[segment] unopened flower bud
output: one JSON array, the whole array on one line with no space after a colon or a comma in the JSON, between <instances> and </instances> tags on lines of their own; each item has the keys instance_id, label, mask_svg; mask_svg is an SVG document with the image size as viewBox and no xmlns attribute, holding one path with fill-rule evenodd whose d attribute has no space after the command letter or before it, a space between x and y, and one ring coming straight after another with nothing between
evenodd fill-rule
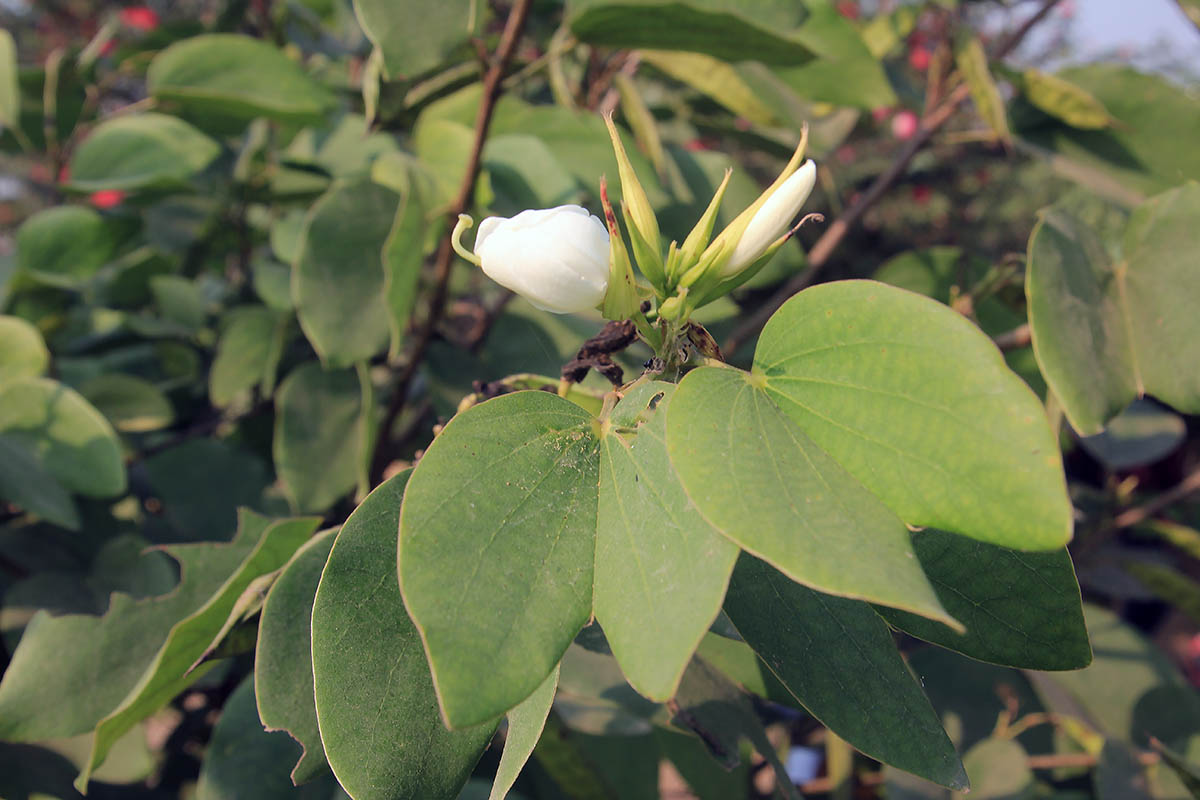
<instances>
[{"instance_id":1,"label":"unopened flower bud","mask_svg":"<svg viewBox=\"0 0 1200 800\"><path fill-rule=\"evenodd\" d=\"M552 209L526 210L511 218L488 217L480 225L474 248L474 256L462 249L456 238L464 226L469 227L469 217L462 217L454 239L457 251L467 259L478 264L491 279L527 299L538 308L555 313L574 313L598 306L604 299L608 285L610 242L604 223L578 205L564 205Z\"/></svg>"},{"instance_id":2,"label":"unopened flower bud","mask_svg":"<svg viewBox=\"0 0 1200 800\"><path fill-rule=\"evenodd\" d=\"M789 231L792 224L814 188L816 177L816 168L813 161L808 160L791 175L772 193L755 213L721 271L722 276L734 275L760 258L776 242Z\"/></svg>"}]
</instances>

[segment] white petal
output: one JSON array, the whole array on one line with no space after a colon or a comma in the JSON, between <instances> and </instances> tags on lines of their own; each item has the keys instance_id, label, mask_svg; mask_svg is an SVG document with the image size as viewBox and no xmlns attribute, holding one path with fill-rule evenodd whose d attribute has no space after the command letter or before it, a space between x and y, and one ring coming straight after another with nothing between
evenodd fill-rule
<instances>
[{"instance_id":1,"label":"white petal","mask_svg":"<svg viewBox=\"0 0 1200 800\"><path fill-rule=\"evenodd\" d=\"M732 275L755 261L766 251L768 247L786 233L814 188L816 177L816 169L813 160L808 160L783 183L766 201L755 214L738 242L730 259L722 271L724 275Z\"/></svg>"}]
</instances>

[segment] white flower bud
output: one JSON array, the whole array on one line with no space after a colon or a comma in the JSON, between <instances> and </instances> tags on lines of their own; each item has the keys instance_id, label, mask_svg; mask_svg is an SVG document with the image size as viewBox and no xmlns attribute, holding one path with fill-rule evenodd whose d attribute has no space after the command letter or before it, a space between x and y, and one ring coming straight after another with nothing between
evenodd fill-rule
<instances>
[{"instance_id":1,"label":"white flower bud","mask_svg":"<svg viewBox=\"0 0 1200 800\"><path fill-rule=\"evenodd\" d=\"M789 231L790 227L814 188L816 177L816 169L813 160L808 160L775 191L755 213L721 271L722 278L736 274L759 259L772 245Z\"/></svg>"},{"instance_id":2,"label":"white flower bud","mask_svg":"<svg viewBox=\"0 0 1200 800\"><path fill-rule=\"evenodd\" d=\"M538 308L555 313L574 313L598 306L605 297L609 273L609 235L603 222L578 205L564 205L552 209L526 210L511 218L489 217L480 224L474 247L482 269L492 280L526 298Z\"/></svg>"}]
</instances>

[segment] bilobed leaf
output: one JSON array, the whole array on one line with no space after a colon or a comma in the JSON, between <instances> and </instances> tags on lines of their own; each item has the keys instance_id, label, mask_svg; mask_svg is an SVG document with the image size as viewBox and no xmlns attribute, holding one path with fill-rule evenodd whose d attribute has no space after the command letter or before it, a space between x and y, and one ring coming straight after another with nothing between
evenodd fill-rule
<instances>
[{"instance_id":1,"label":"bilobed leaf","mask_svg":"<svg viewBox=\"0 0 1200 800\"><path fill-rule=\"evenodd\" d=\"M109 497L121 494L126 490L126 476L119 442L109 422L86 400L73 390L53 380L42 378L22 378L0 386L0 433L29 450L48 473L68 490L93 497Z\"/></svg>"},{"instance_id":2,"label":"bilobed leaf","mask_svg":"<svg viewBox=\"0 0 1200 800\"><path fill-rule=\"evenodd\" d=\"M175 419L174 409L165 394L151 382L134 376L117 373L109 373L89 380L80 387L80 393L111 422L114 428L123 433L142 433L168 427Z\"/></svg>"},{"instance_id":3,"label":"bilobed leaf","mask_svg":"<svg viewBox=\"0 0 1200 800\"><path fill-rule=\"evenodd\" d=\"M507 712L508 727L501 759L488 800L504 800L536 746L540 738L552 706L559 676L559 668L557 665L540 687L520 704Z\"/></svg>"},{"instance_id":4,"label":"bilobed leaf","mask_svg":"<svg viewBox=\"0 0 1200 800\"><path fill-rule=\"evenodd\" d=\"M388 480L369 495L343 525L321 577L312 614L312 659L317 716L326 757L337 779L354 800L419 800L455 797L493 734L497 719L467 730L448 731L441 721L421 640L405 609L396 581L395 552L401 503L410 472L403 472Z\"/></svg>"},{"instance_id":5,"label":"bilobed leaf","mask_svg":"<svg viewBox=\"0 0 1200 800\"><path fill-rule=\"evenodd\" d=\"M87 281L108 261L116 246L116 236L98 212L82 206L63 205L43 210L26 219L16 233L18 267L41 282L57 286L72 287Z\"/></svg>"},{"instance_id":6,"label":"bilobed leaf","mask_svg":"<svg viewBox=\"0 0 1200 800\"><path fill-rule=\"evenodd\" d=\"M85 789L92 771L103 762L111 746L135 724L157 710L207 671L207 664L189 672L221 627L244 589L257 577L280 568L316 529L319 518L283 519L268 525L255 547L222 586L197 610L173 626L154 660L117 708L111 711L97 724L91 759L76 781L76 788Z\"/></svg>"},{"instance_id":7,"label":"bilobed leaf","mask_svg":"<svg viewBox=\"0 0 1200 800\"><path fill-rule=\"evenodd\" d=\"M1111 125L1112 119L1104 105L1089 92L1065 79L1030 67L1022 72L1020 86L1030 103L1045 112L1078 129L1101 129Z\"/></svg>"},{"instance_id":8,"label":"bilobed leaf","mask_svg":"<svg viewBox=\"0 0 1200 800\"><path fill-rule=\"evenodd\" d=\"M738 10L734 4L709 2L705 0L576 0L571 4L568 20L572 32L581 42L624 48L648 48L703 53L725 61L757 60L772 64L801 64L813 59L813 52L796 36L795 29L805 18L805 10L797 4L776 2L756 4L753 12Z\"/></svg>"},{"instance_id":9,"label":"bilobed leaf","mask_svg":"<svg viewBox=\"0 0 1200 800\"><path fill-rule=\"evenodd\" d=\"M335 531L330 530L310 539L291 559L272 586L260 614L255 662L255 681L258 715L268 730L285 730L303 747L303 752L291 772L291 780L298 785L329 771L320 737L314 702L311 632L312 609L317 588L335 537Z\"/></svg>"},{"instance_id":10,"label":"bilobed leaf","mask_svg":"<svg viewBox=\"0 0 1200 800\"><path fill-rule=\"evenodd\" d=\"M951 742L933 710L898 653L886 624L867 603L822 594L795 583L758 559L743 554L735 568L725 608L736 629L810 713L840 737L872 757L954 789L967 788L966 775Z\"/></svg>"},{"instance_id":11,"label":"bilobed leaf","mask_svg":"<svg viewBox=\"0 0 1200 800\"><path fill-rule=\"evenodd\" d=\"M119 116L100 123L80 145L70 158L71 187L84 191L111 190L129 190L178 185L210 164L221 151L218 143L186 122L176 117L158 112Z\"/></svg>"},{"instance_id":12,"label":"bilobed leaf","mask_svg":"<svg viewBox=\"0 0 1200 800\"><path fill-rule=\"evenodd\" d=\"M289 319L288 315L270 308L256 306L233 309L223 317L224 328L218 341L217 350L209 376L209 395L214 406L221 407L228 405L240 393L259 385L263 386L263 394L269 397L273 390L276 371L282 352Z\"/></svg>"},{"instance_id":13,"label":"bilobed leaf","mask_svg":"<svg viewBox=\"0 0 1200 800\"><path fill-rule=\"evenodd\" d=\"M671 462L687 494L705 519L743 548L767 561L793 579L820 591L906 608L953 624L918 565L904 524L799 428L755 382L755 376L731 368L703 367L690 372L678 386L667 412L667 447Z\"/></svg>"},{"instance_id":14,"label":"bilobed leaf","mask_svg":"<svg viewBox=\"0 0 1200 800\"><path fill-rule=\"evenodd\" d=\"M0 386L13 379L37 377L44 373L49 362L49 354L42 336L38 329L23 319L13 316L0 316Z\"/></svg>"},{"instance_id":15,"label":"bilobed leaf","mask_svg":"<svg viewBox=\"0 0 1200 800\"><path fill-rule=\"evenodd\" d=\"M666 453L666 409L676 386L653 380L629 392L616 409L601 444L599 511L596 533L595 614L616 657L631 684L646 697L662 702L671 698L692 655L718 613L739 548L708 523L694 507L675 476ZM614 429L636 427L636 434L623 434Z\"/></svg>"},{"instance_id":16,"label":"bilobed leaf","mask_svg":"<svg viewBox=\"0 0 1200 800\"><path fill-rule=\"evenodd\" d=\"M55 616L40 611L29 624L0 685L0 739L11 741L34 741L86 733L123 700L149 666L175 624L204 606L257 546L270 521L251 513L243 513L238 537L229 543L210 543L169 546L166 551L180 563L181 583L168 595L137 601L122 592L112 595L108 612L102 617L78 614Z\"/></svg>"},{"instance_id":17,"label":"bilobed leaf","mask_svg":"<svg viewBox=\"0 0 1200 800\"><path fill-rule=\"evenodd\" d=\"M435 440L416 467L405 497L400 527L399 574L405 604L424 640L443 716L453 728L475 725L498 716L530 695L545 679L591 614L600 444L595 434L596 419L569 401L546 392L522 391L492 399L455 416Z\"/></svg>"},{"instance_id":18,"label":"bilobed leaf","mask_svg":"<svg viewBox=\"0 0 1200 800\"><path fill-rule=\"evenodd\" d=\"M913 545L922 566L947 610L967 628L963 634L904 611L880 607L877 611L892 625L910 634L980 660L1002 665L1041 670L1079 669L1091 662L1091 651L1083 618L1080 591L1069 554L1065 550L1031 553L1015 551L931 528L913 533Z\"/></svg>"},{"instance_id":19,"label":"bilobed leaf","mask_svg":"<svg viewBox=\"0 0 1200 800\"><path fill-rule=\"evenodd\" d=\"M385 76L392 80L408 78L429 70L443 62L454 48L478 33L482 25L483 6L475 0L447 0L431 5L413 0L353 0L354 11L365 34L382 55Z\"/></svg>"},{"instance_id":20,"label":"bilobed leaf","mask_svg":"<svg viewBox=\"0 0 1200 800\"><path fill-rule=\"evenodd\" d=\"M194 793L195 800L238 800L252 797L256 800L327 800L343 796L327 771L324 777L300 789L293 786L288 774L289 765L296 759L298 747L285 733L265 731L256 711L256 681L253 675L243 680L226 702L215 725L200 770Z\"/></svg>"},{"instance_id":21,"label":"bilobed leaf","mask_svg":"<svg viewBox=\"0 0 1200 800\"><path fill-rule=\"evenodd\" d=\"M1002 546L1030 550L1057 549L1069 540L1073 522L1058 447L1037 397L1006 367L999 351L976 326L944 305L912 293L870 281L841 281L812 287L789 300L765 325L754 357L754 372L765 383L765 392L813 441L910 525L936 527Z\"/></svg>"},{"instance_id":22,"label":"bilobed leaf","mask_svg":"<svg viewBox=\"0 0 1200 800\"><path fill-rule=\"evenodd\" d=\"M359 381L353 370L326 370L314 361L296 368L282 383L276 395L276 419L273 452L276 469L295 508L307 511L320 511L327 508L355 487L362 449L359 432L364 410Z\"/></svg>"},{"instance_id":23,"label":"bilobed leaf","mask_svg":"<svg viewBox=\"0 0 1200 800\"><path fill-rule=\"evenodd\" d=\"M292 288L301 327L324 363L331 367L347 366L376 354L386 346L390 332L390 318L385 290L385 272L381 255L394 223L399 197L391 190L369 181L336 184L314 204L306 218L294 267Z\"/></svg>"},{"instance_id":24,"label":"bilobed leaf","mask_svg":"<svg viewBox=\"0 0 1200 800\"><path fill-rule=\"evenodd\" d=\"M1193 368L1196 357L1193 308L1200 299L1200 282L1190 254L1200 247L1200 233L1193 222L1200 211L1200 184L1191 182L1142 203L1131 217L1122 241L1122 259L1116 262L1104 248L1097 234L1077 219L1055 207L1044 211L1030 238L1026 288L1034 347L1039 363L1073 427L1082 434L1095 434L1136 396L1147 392L1182 412L1200 412L1200 374Z\"/></svg>"},{"instance_id":25,"label":"bilobed leaf","mask_svg":"<svg viewBox=\"0 0 1200 800\"><path fill-rule=\"evenodd\" d=\"M1005 141L1011 138L1004 100L989 69L987 55L979 38L972 36L962 36L955 42L954 55L957 68L967 84L977 112L991 129L996 138Z\"/></svg>"},{"instance_id":26,"label":"bilobed leaf","mask_svg":"<svg viewBox=\"0 0 1200 800\"><path fill-rule=\"evenodd\" d=\"M181 40L162 51L152 61L147 74L147 87L150 94L160 100L178 104L194 115L213 114L248 119L264 116L279 120L300 122L318 119L335 101L329 90L305 74L299 65L272 44L241 35L227 34L205 34Z\"/></svg>"}]
</instances>

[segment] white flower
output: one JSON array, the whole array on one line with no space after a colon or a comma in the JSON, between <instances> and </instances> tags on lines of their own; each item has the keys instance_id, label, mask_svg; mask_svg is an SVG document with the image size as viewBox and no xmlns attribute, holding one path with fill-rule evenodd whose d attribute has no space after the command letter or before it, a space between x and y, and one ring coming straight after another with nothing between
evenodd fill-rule
<instances>
[{"instance_id":1,"label":"white flower","mask_svg":"<svg viewBox=\"0 0 1200 800\"><path fill-rule=\"evenodd\" d=\"M526 210L511 218L489 217L480 224L474 247L482 269L492 280L526 298L538 308L555 313L574 313L598 306L605 297L609 272L609 236L603 222L578 205L564 205L552 209Z\"/></svg>"},{"instance_id":2,"label":"white flower","mask_svg":"<svg viewBox=\"0 0 1200 800\"><path fill-rule=\"evenodd\" d=\"M813 160L808 160L791 175L767 199L755 213L735 247L728 261L721 270L722 276L727 277L735 274L756 261L777 241L787 232L814 188L816 177L816 169Z\"/></svg>"}]
</instances>

